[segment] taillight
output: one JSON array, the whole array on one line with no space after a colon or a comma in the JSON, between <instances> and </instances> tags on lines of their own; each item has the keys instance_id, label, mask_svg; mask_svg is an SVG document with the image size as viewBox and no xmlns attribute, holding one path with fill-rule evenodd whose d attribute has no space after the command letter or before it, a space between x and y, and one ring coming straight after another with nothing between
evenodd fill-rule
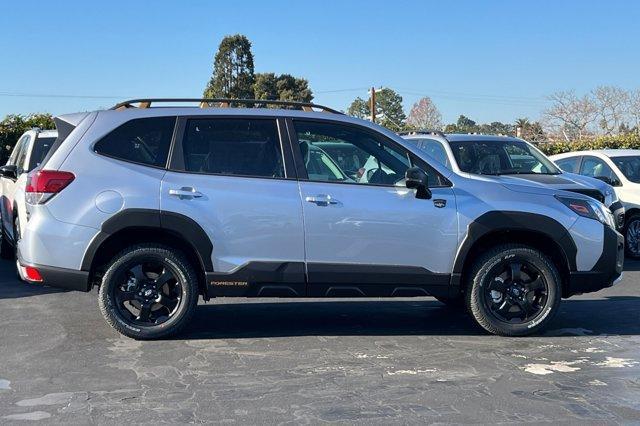
<instances>
[{"instance_id":1,"label":"taillight","mask_svg":"<svg viewBox=\"0 0 640 426\"><path fill-rule=\"evenodd\" d=\"M26 195L26 202L30 204L43 204L70 184L75 178L74 174L65 171L45 170L37 170L28 175L26 187L25 191Z\"/></svg>"}]
</instances>

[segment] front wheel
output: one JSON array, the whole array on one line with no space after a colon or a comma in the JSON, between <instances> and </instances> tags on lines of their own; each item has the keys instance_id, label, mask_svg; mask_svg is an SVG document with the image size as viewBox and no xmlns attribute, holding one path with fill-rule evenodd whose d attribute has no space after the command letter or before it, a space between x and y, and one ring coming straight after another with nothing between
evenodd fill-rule
<instances>
[{"instance_id":1,"label":"front wheel","mask_svg":"<svg viewBox=\"0 0 640 426\"><path fill-rule=\"evenodd\" d=\"M190 320L196 308L198 299L198 284L196 272L182 253L171 248L153 244L144 244L127 248L116 256L103 276L99 294L99 307L107 322L119 332L131 338L143 340L165 337L178 333Z\"/></svg>"},{"instance_id":2,"label":"front wheel","mask_svg":"<svg viewBox=\"0 0 640 426\"><path fill-rule=\"evenodd\" d=\"M626 220L625 231L625 254L629 257L635 259L640 259L640 214L634 214Z\"/></svg>"},{"instance_id":3,"label":"front wheel","mask_svg":"<svg viewBox=\"0 0 640 426\"><path fill-rule=\"evenodd\" d=\"M523 245L503 245L490 250L477 260L472 269L467 293L467 307L480 326L491 333L506 336L521 336L535 333L545 327L557 312L561 298L561 281L558 271L551 261L540 251Z\"/></svg>"}]
</instances>

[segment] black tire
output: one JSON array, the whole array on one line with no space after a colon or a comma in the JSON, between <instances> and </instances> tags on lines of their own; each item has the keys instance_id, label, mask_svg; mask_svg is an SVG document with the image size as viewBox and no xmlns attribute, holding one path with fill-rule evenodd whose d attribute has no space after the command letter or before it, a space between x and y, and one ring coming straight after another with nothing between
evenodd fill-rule
<instances>
[{"instance_id":1,"label":"black tire","mask_svg":"<svg viewBox=\"0 0 640 426\"><path fill-rule=\"evenodd\" d=\"M541 330L551 321L558 310L561 299L561 278L555 266L542 252L525 245L509 244L495 247L478 258L472 268L467 285L466 300L468 310L480 326L490 333L505 336L523 336L533 334Z\"/></svg>"},{"instance_id":2,"label":"black tire","mask_svg":"<svg viewBox=\"0 0 640 426\"><path fill-rule=\"evenodd\" d=\"M179 333L191 319L197 306L198 298L198 277L193 267L181 252L172 248L155 244L142 244L127 248L114 257L103 276L99 294L99 307L107 323L123 335L140 340L158 339ZM157 300L153 294L154 299L143 299L156 281L160 282L166 271L173 277L157 290ZM175 307L168 308L158 301L173 292L177 301ZM163 268L156 274L155 282L153 272L143 271L145 267ZM150 316L164 309L167 314L154 320ZM142 278L137 279L130 274L134 269L139 273ZM147 309L146 317L148 321L143 321L142 307ZM137 317L130 311L138 309ZM168 318L160 322L164 316ZM127 299L124 303L121 299Z\"/></svg>"},{"instance_id":3,"label":"black tire","mask_svg":"<svg viewBox=\"0 0 640 426\"><path fill-rule=\"evenodd\" d=\"M444 304L447 308L456 309L462 309L466 307L466 303L465 299L463 295L458 296L460 297L435 297L438 301Z\"/></svg>"},{"instance_id":4,"label":"black tire","mask_svg":"<svg viewBox=\"0 0 640 426\"><path fill-rule=\"evenodd\" d=\"M640 229L640 214L633 214L627 218L624 229L625 245L625 255L630 258L635 259L640 259L640 235L638 232Z\"/></svg>"},{"instance_id":5,"label":"black tire","mask_svg":"<svg viewBox=\"0 0 640 426\"><path fill-rule=\"evenodd\" d=\"M0 239L0 258L5 259L13 259L15 256L15 250L13 246L6 237L6 233L3 224L0 228L1 232Z\"/></svg>"}]
</instances>

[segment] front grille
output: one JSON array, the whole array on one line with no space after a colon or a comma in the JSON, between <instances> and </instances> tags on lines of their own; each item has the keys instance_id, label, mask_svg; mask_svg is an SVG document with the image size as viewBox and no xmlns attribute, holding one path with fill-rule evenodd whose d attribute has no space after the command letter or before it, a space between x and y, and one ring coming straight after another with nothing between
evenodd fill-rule
<instances>
[{"instance_id":1,"label":"front grille","mask_svg":"<svg viewBox=\"0 0 640 426\"><path fill-rule=\"evenodd\" d=\"M582 194L588 196L597 200L602 203L604 203L605 198L603 194L598 190L594 189L568 189L568 191Z\"/></svg>"}]
</instances>

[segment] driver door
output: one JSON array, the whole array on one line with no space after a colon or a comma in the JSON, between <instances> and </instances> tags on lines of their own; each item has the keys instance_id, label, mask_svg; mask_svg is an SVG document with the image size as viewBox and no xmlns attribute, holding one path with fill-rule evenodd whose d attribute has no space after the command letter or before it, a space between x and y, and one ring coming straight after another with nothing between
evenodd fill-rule
<instances>
[{"instance_id":1,"label":"driver door","mask_svg":"<svg viewBox=\"0 0 640 426\"><path fill-rule=\"evenodd\" d=\"M297 162L303 208L306 260L309 296L375 296L422 295L433 286L448 286L457 240L457 216L453 191L441 177L425 163L420 164L433 178L432 199L416 199L414 190L407 189L404 184L404 173L416 160L403 147L375 132L364 127L328 121L292 120L288 124ZM313 175L306 172L310 163L309 146L331 157L333 164L349 169L333 173L327 168L324 174L315 169Z\"/></svg>"}]
</instances>

